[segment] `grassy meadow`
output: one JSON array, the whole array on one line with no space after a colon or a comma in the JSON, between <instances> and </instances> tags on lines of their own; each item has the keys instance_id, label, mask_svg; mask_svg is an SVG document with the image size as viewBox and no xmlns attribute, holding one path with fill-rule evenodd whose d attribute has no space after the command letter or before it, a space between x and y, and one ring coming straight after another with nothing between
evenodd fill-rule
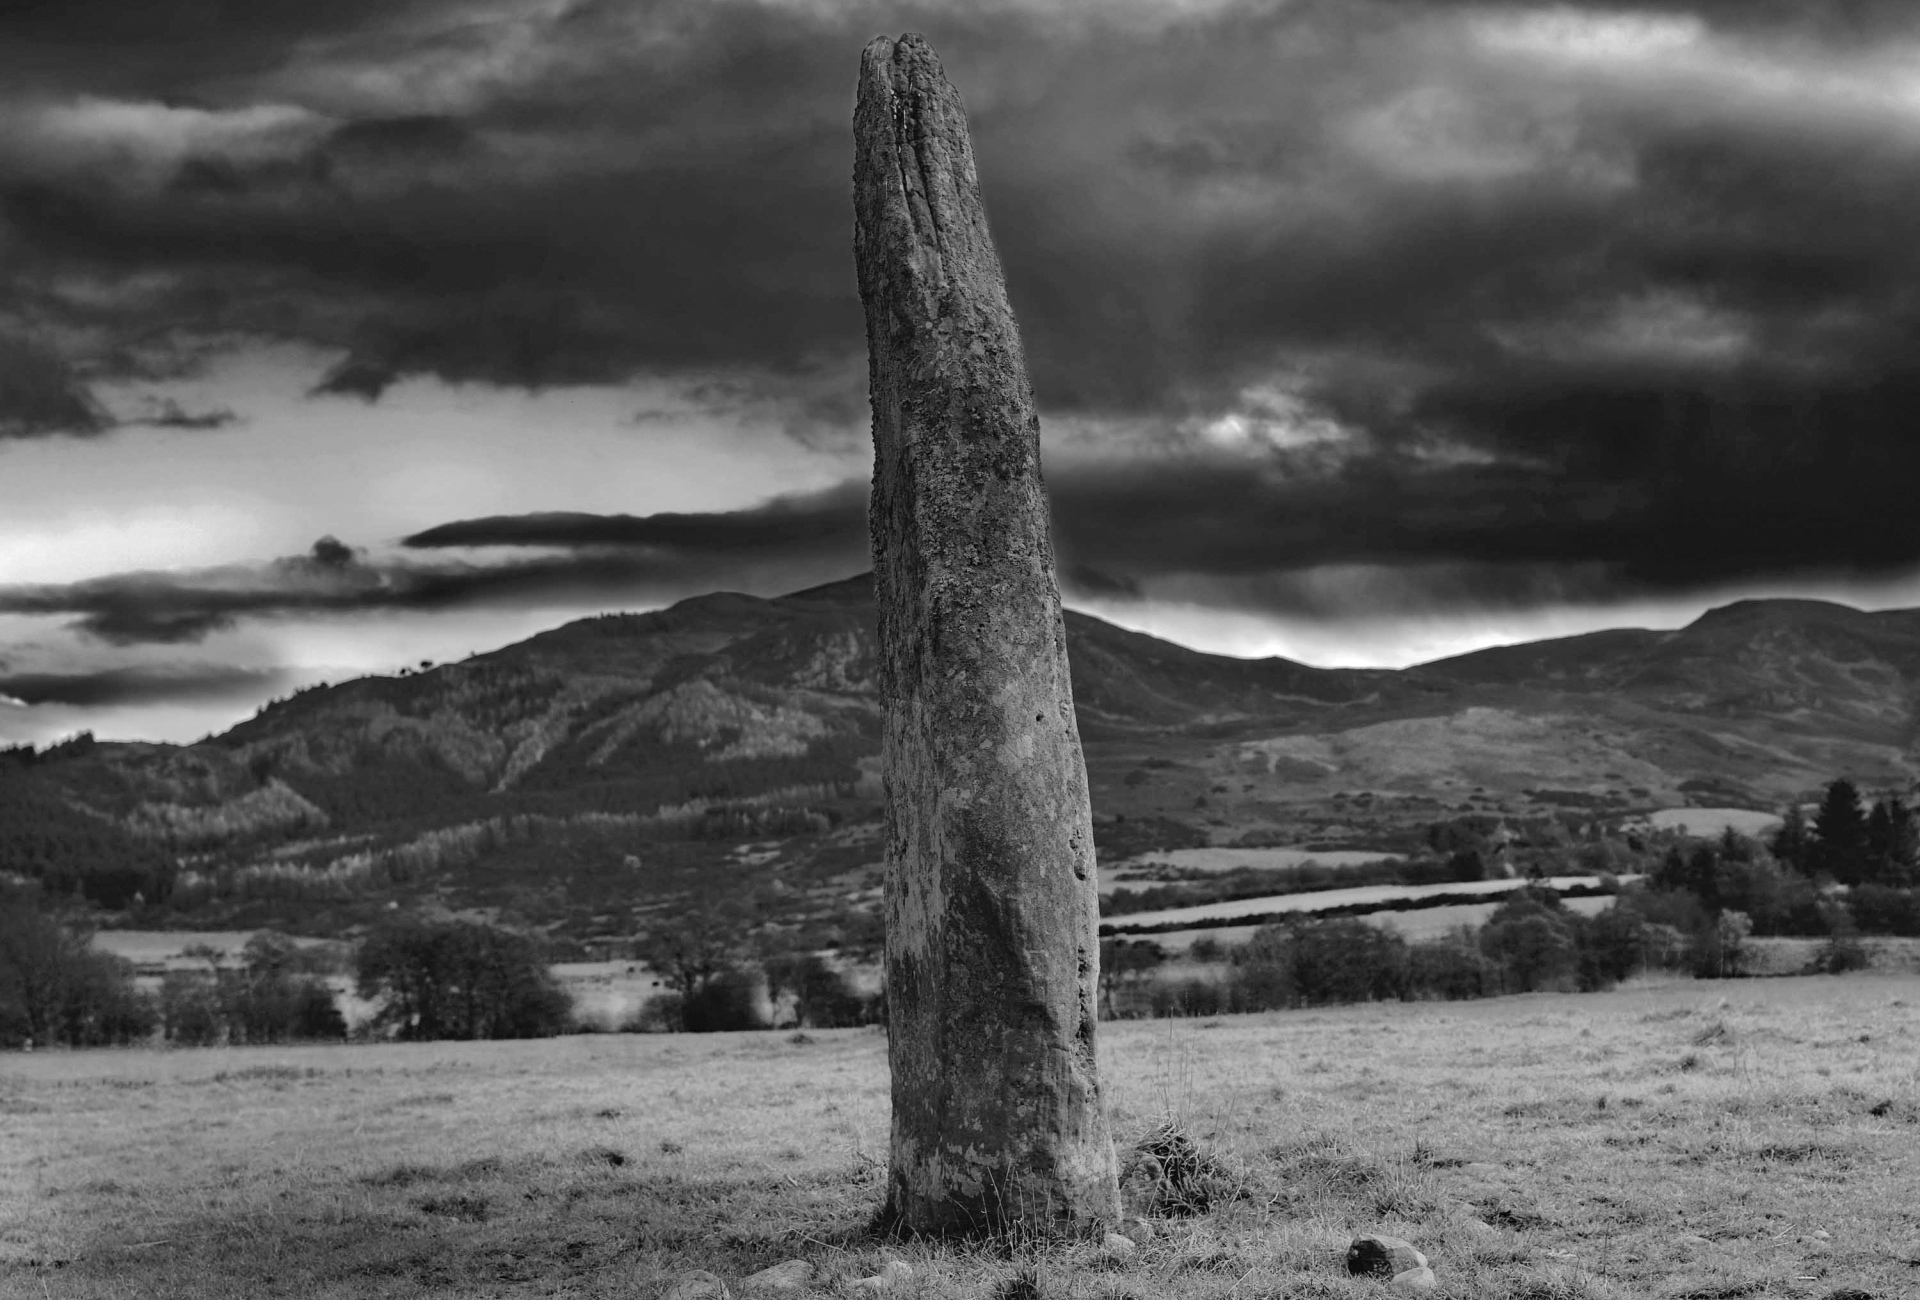
<instances>
[{"instance_id":1,"label":"grassy meadow","mask_svg":"<svg viewBox=\"0 0 1920 1300\"><path fill-rule=\"evenodd\" d=\"M1126 1260L1089 1246L1035 1241L974 1245L880 1242L864 1230L882 1191L888 1127L884 1034L874 1031L589 1037L503 1043L51 1052L0 1057L0 1297L655 1297L680 1270L706 1267L730 1281L792 1257L816 1264L816 1291L831 1295L897 1257L915 1269L901 1297L1218 1298L1386 1295L1381 1284L1345 1275L1344 1248L1356 1230L1404 1235L1430 1255L1443 1295L1528 1298L1818 1296L1851 1286L1882 1298L1920 1293L1920 975L1872 974L1719 983L1651 982L1593 995L1543 994L1458 1004L1398 1004L1103 1026L1101 1054L1121 1147L1172 1119L1215 1158L1215 1206L1200 1216L1156 1220L1157 1234Z\"/></svg>"}]
</instances>

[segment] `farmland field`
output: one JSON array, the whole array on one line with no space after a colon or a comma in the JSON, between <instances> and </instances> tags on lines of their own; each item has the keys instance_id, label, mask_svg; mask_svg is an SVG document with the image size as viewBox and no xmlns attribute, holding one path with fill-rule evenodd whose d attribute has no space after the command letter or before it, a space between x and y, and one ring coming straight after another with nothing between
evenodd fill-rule
<instances>
[{"instance_id":1,"label":"farmland field","mask_svg":"<svg viewBox=\"0 0 1920 1300\"><path fill-rule=\"evenodd\" d=\"M1686 835L1713 839L1729 829L1739 834L1756 838L1781 825L1782 818L1775 813L1738 808L1706 808L1682 807L1662 809L1648 815L1645 822L1654 830L1677 830Z\"/></svg>"},{"instance_id":2,"label":"farmland field","mask_svg":"<svg viewBox=\"0 0 1920 1300\"><path fill-rule=\"evenodd\" d=\"M1122 1147L1169 1118L1212 1152L1220 1168L1215 1208L1195 1218L1167 1218L1131 1260L1106 1260L1090 1247L1021 1242L1007 1249L875 1241L863 1229L881 1194L888 1124L884 1037L875 1031L571 1038L530 1043L17 1053L0 1061L0 1295L16 1297L656 1296L677 1271L703 1266L732 1281L786 1258L811 1260L829 1294L897 1255L915 1268L903 1297L989 1297L1024 1271L1047 1297L1265 1297L1383 1295L1343 1272L1343 1249L1356 1230L1408 1236L1433 1259L1443 1295L1504 1297L1819 1296L1850 1285L1884 1297L1912 1293L1920 1270L1920 976L1876 974L1724 983L1650 982L1598 995L1537 995L1460 1004L1389 1004L1196 1021L1118 1022L1101 1030L1110 1105Z\"/></svg>"},{"instance_id":3,"label":"farmland field","mask_svg":"<svg viewBox=\"0 0 1920 1300\"><path fill-rule=\"evenodd\" d=\"M1121 886L1138 887L1143 879L1152 880L1157 868L1172 867L1182 871L1227 873L1238 870L1280 870L1312 865L1336 870L1374 863L1400 861L1405 855L1387 852L1343 850L1314 850L1280 847L1245 848L1209 847L1160 851L1099 868L1100 889L1106 894Z\"/></svg>"},{"instance_id":4,"label":"farmland field","mask_svg":"<svg viewBox=\"0 0 1920 1300\"><path fill-rule=\"evenodd\" d=\"M1410 905L1417 909L1421 899L1487 896L1491 900L1529 885L1525 879L1498 879L1418 885L1378 885L1243 898L1186 907L1129 913L1102 918L1101 932L1116 934L1147 932L1156 927L1179 928L1250 923L1259 918L1288 913L1310 914L1350 908L1376 912ZM1560 892L1593 888L1599 881L1590 876L1556 876L1539 883ZM1638 880L1638 876L1621 876L1622 881Z\"/></svg>"}]
</instances>

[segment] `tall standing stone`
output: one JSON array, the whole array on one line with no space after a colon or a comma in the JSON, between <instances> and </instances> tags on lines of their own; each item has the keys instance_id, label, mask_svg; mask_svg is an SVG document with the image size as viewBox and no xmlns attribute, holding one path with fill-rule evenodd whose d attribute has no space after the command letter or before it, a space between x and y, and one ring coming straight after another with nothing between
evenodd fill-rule
<instances>
[{"instance_id":1,"label":"tall standing stone","mask_svg":"<svg viewBox=\"0 0 1920 1300\"><path fill-rule=\"evenodd\" d=\"M1039 454L1039 429L1022 347L981 203L964 108L923 37L877 38L864 50L855 118L855 249L868 333L875 467L870 516L881 649L887 822L887 986L893 1107L888 1221L912 1233L978 1233L1017 1225L1086 1232L1117 1217L1116 1168L1096 1071L1097 891L1087 783L1076 724Z\"/></svg>"}]
</instances>

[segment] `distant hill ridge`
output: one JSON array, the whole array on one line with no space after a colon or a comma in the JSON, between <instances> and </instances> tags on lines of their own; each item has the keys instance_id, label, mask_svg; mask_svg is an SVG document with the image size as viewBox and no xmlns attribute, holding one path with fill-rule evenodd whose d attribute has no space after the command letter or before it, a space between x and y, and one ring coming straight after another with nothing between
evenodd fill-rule
<instances>
[{"instance_id":1,"label":"distant hill ridge","mask_svg":"<svg viewBox=\"0 0 1920 1300\"><path fill-rule=\"evenodd\" d=\"M1071 610L1066 616L1074 689L1095 804L1113 851L1154 846L1155 837L1117 838L1116 826L1165 829L1166 844L1370 835L1388 822L1464 809L1583 803L1604 810L1709 802L1775 806L1845 772L1870 785L1906 788L1920 772L1920 610L1868 613L1816 600L1744 600L1709 611L1678 631L1619 629L1478 651L1400 670L1319 668L1279 658L1247 660L1196 651ZM772 599L715 592L655 612L587 618L456 664L308 689L197 745L101 744L0 775L0 814L9 798L73 843L107 831L215 869L297 872L396 844L516 816L544 826L752 801L765 808L808 790L849 818L876 807L880 712L871 581L863 575Z\"/></svg>"}]
</instances>

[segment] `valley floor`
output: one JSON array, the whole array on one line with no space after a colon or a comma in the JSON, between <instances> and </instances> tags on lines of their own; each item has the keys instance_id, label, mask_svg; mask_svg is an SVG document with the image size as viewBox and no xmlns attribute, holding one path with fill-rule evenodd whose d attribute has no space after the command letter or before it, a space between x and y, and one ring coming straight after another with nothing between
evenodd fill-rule
<instances>
[{"instance_id":1,"label":"valley floor","mask_svg":"<svg viewBox=\"0 0 1920 1300\"><path fill-rule=\"evenodd\" d=\"M1608 994L1528 996L1462 1004L1388 1004L1195 1021L1111 1022L1100 1030L1110 1105L1122 1149L1169 1117L1215 1154L1235 1195L1199 1218L1169 1219L1130 1261L1108 1261L1089 1248L1022 1243L1009 1250L875 1241L863 1229L882 1192L888 1116L884 1034L868 1031L692 1036L591 1036L517 1043L34 1053L0 1057L0 1296L75 1297L656 1296L676 1272L705 1267L732 1281L787 1258L812 1260L827 1292L897 1256L915 1268L903 1298L987 1297L1025 1271L1058 1300L1385 1295L1379 1284L1346 1277L1344 1248L1357 1230L1405 1235L1430 1256L1444 1295L1524 1298L1810 1296L1855 1286L1882 1298L1914 1293L1920 1277L1920 976L1869 974L1721 983L1644 982Z\"/></svg>"}]
</instances>

